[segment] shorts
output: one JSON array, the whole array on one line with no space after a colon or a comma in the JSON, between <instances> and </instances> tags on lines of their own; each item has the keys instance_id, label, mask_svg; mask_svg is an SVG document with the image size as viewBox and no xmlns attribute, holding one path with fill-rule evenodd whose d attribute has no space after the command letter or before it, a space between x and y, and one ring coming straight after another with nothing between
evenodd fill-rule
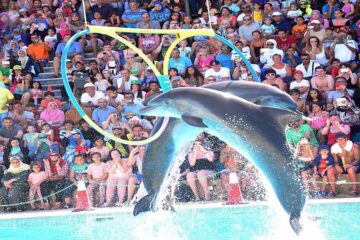
<instances>
[{"instance_id":1,"label":"shorts","mask_svg":"<svg viewBox=\"0 0 360 240\"><path fill-rule=\"evenodd\" d=\"M101 39L97 39L97 41L98 47L102 47L104 43ZM87 39L86 40L87 46L85 47L89 47L87 48L91 47L91 41Z\"/></svg>"},{"instance_id":2,"label":"shorts","mask_svg":"<svg viewBox=\"0 0 360 240\"><path fill-rule=\"evenodd\" d=\"M360 164L358 165L353 166L355 167L355 171L356 173L360 173ZM347 168L346 170L343 166L340 166L343 172L343 174L348 174Z\"/></svg>"},{"instance_id":3,"label":"shorts","mask_svg":"<svg viewBox=\"0 0 360 240\"><path fill-rule=\"evenodd\" d=\"M300 172L305 171L307 171L313 168L313 165L310 163L299 163L298 166Z\"/></svg>"}]
</instances>

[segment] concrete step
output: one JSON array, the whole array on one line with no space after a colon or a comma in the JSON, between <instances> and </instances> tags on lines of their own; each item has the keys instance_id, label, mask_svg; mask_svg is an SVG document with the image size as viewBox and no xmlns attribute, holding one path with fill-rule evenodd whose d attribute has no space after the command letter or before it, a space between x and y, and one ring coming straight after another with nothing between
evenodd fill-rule
<instances>
[{"instance_id":1,"label":"concrete step","mask_svg":"<svg viewBox=\"0 0 360 240\"><path fill-rule=\"evenodd\" d=\"M86 57L85 60L86 63L89 63L89 61L94 60L96 60L96 57L94 55L91 57ZM47 65L48 66L52 66L53 65L53 61L49 61Z\"/></svg>"},{"instance_id":2,"label":"concrete step","mask_svg":"<svg viewBox=\"0 0 360 240\"><path fill-rule=\"evenodd\" d=\"M52 71L50 72L39 73L37 77L40 79L45 79L52 78L56 77L54 76L54 72Z\"/></svg>"}]
</instances>

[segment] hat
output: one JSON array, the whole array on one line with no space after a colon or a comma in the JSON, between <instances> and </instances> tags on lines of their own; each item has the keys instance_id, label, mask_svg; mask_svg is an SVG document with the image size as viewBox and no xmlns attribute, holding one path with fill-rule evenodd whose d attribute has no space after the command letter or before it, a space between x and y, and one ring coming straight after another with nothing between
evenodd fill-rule
<instances>
[{"instance_id":1,"label":"hat","mask_svg":"<svg viewBox=\"0 0 360 240\"><path fill-rule=\"evenodd\" d=\"M320 151L325 150L329 150L329 146L327 145L320 145L319 150Z\"/></svg>"},{"instance_id":2,"label":"hat","mask_svg":"<svg viewBox=\"0 0 360 240\"><path fill-rule=\"evenodd\" d=\"M132 80L131 83L132 86L133 84L136 85L141 85L141 82L138 80Z\"/></svg>"},{"instance_id":3,"label":"hat","mask_svg":"<svg viewBox=\"0 0 360 240\"><path fill-rule=\"evenodd\" d=\"M92 83L86 83L84 86L84 88L90 87L94 87L96 86Z\"/></svg>"},{"instance_id":4,"label":"hat","mask_svg":"<svg viewBox=\"0 0 360 240\"><path fill-rule=\"evenodd\" d=\"M132 112L128 112L125 114L125 118L128 119L133 118L135 115L136 114Z\"/></svg>"},{"instance_id":5,"label":"hat","mask_svg":"<svg viewBox=\"0 0 360 240\"><path fill-rule=\"evenodd\" d=\"M315 19L316 20L312 20L311 23L312 24L321 24L321 22L320 21Z\"/></svg>"},{"instance_id":6,"label":"hat","mask_svg":"<svg viewBox=\"0 0 360 240\"><path fill-rule=\"evenodd\" d=\"M75 62L77 63L84 64L84 61L80 59Z\"/></svg>"},{"instance_id":7,"label":"hat","mask_svg":"<svg viewBox=\"0 0 360 240\"><path fill-rule=\"evenodd\" d=\"M290 91L290 95L294 93L300 94L300 91L296 88L295 88Z\"/></svg>"},{"instance_id":8,"label":"hat","mask_svg":"<svg viewBox=\"0 0 360 240\"><path fill-rule=\"evenodd\" d=\"M282 16L282 13L275 11L277 12L273 12L272 16Z\"/></svg>"},{"instance_id":9,"label":"hat","mask_svg":"<svg viewBox=\"0 0 360 240\"><path fill-rule=\"evenodd\" d=\"M221 63L217 60L212 60L210 63L211 66L218 65Z\"/></svg>"},{"instance_id":10,"label":"hat","mask_svg":"<svg viewBox=\"0 0 360 240\"><path fill-rule=\"evenodd\" d=\"M13 68L13 70L22 70L22 67L19 65L15 65Z\"/></svg>"},{"instance_id":11,"label":"hat","mask_svg":"<svg viewBox=\"0 0 360 240\"><path fill-rule=\"evenodd\" d=\"M10 160L10 162L14 160L16 160L20 161L21 160L19 156L13 155L15 156L11 156L9 160Z\"/></svg>"},{"instance_id":12,"label":"hat","mask_svg":"<svg viewBox=\"0 0 360 240\"><path fill-rule=\"evenodd\" d=\"M341 133L337 133L335 136L336 139L341 138L346 138L346 135L344 133L340 132Z\"/></svg>"},{"instance_id":13,"label":"hat","mask_svg":"<svg viewBox=\"0 0 360 240\"><path fill-rule=\"evenodd\" d=\"M66 64L68 62L72 62L72 60L68 59L66 59Z\"/></svg>"},{"instance_id":14,"label":"hat","mask_svg":"<svg viewBox=\"0 0 360 240\"><path fill-rule=\"evenodd\" d=\"M303 72L299 70L295 70L293 73L293 77L295 74L299 74L304 75Z\"/></svg>"}]
</instances>

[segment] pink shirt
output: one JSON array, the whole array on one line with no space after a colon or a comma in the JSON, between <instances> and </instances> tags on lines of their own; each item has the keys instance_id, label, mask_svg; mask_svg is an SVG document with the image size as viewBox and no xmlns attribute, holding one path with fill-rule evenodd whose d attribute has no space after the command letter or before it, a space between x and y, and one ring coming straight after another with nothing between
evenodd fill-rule
<instances>
[{"instance_id":1,"label":"pink shirt","mask_svg":"<svg viewBox=\"0 0 360 240\"><path fill-rule=\"evenodd\" d=\"M101 161L100 165L96 165L95 163L90 164L87 170L87 174L89 174L93 177L91 178L99 178L103 176L107 173L107 171L106 164L102 162Z\"/></svg>"},{"instance_id":2,"label":"pink shirt","mask_svg":"<svg viewBox=\"0 0 360 240\"><path fill-rule=\"evenodd\" d=\"M96 147L91 148L90 150L90 154L97 152L101 154L101 159L106 159L108 157L109 153L109 149L106 147L104 146L100 149L99 149Z\"/></svg>"},{"instance_id":3,"label":"pink shirt","mask_svg":"<svg viewBox=\"0 0 360 240\"><path fill-rule=\"evenodd\" d=\"M215 59L214 58L213 56L209 55L205 60L201 55L198 59L198 67L199 71L203 71L206 70L206 69L211 67L210 62Z\"/></svg>"},{"instance_id":4,"label":"pink shirt","mask_svg":"<svg viewBox=\"0 0 360 240\"><path fill-rule=\"evenodd\" d=\"M34 172L29 174L28 180L31 184L35 185L39 185L46 180L47 177L44 171L41 171L37 173Z\"/></svg>"}]
</instances>

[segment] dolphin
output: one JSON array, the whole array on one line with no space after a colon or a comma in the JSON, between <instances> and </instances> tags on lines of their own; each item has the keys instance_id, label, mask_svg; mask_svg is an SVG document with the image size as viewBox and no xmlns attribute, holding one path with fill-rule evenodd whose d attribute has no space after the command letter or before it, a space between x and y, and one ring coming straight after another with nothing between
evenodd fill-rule
<instances>
[{"instance_id":1,"label":"dolphin","mask_svg":"<svg viewBox=\"0 0 360 240\"><path fill-rule=\"evenodd\" d=\"M204 130L220 139L230 145L246 158L254 163L254 164L265 176L269 181L282 207L290 216L290 223L295 233L299 234L302 229L299 220L305 201L305 196L297 167L294 163L292 153L287 144L285 136L285 126L300 116L293 110L260 106L246 100L225 92L225 93L211 89L199 88L179 88L163 94L150 101L147 107L141 110L141 114L149 116L170 117L181 119L191 126ZM157 148L157 156L161 156L164 152L159 153ZM176 140L176 145L180 142Z\"/></svg>"},{"instance_id":2,"label":"dolphin","mask_svg":"<svg viewBox=\"0 0 360 240\"><path fill-rule=\"evenodd\" d=\"M143 175L143 183L148 195L139 200L135 206L133 213L135 216L144 211L155 210L156 198L162 184L172 168L179 151L189 142L195 139L203 130L195 128L176 118L170 118L167 127L160 137L155 141L147 145L144 156ZM208 84L201 87L217 90L222 92L226 92L245 99L259 105L280 108L288 109L296 111L297 106L293 99L287 94L275 87L256 82L242 81L227 81L224 82ZM152 131L151 135L158 131L162 124L164 118L159 118Z\"/></svg>"}]
</instances>

